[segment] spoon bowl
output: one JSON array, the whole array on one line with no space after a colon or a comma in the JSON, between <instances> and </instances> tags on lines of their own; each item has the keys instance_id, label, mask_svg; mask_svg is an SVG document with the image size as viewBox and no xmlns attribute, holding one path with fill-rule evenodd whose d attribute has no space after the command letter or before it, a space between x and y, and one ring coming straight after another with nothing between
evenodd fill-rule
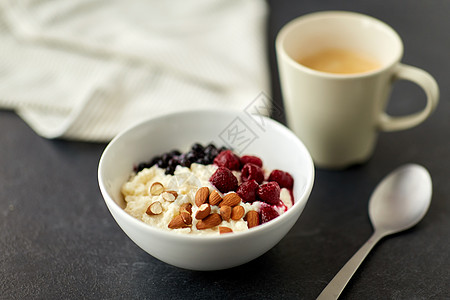
<instances>
[{"instance_id":1,"label":"spoon bowl","mask_svg":"<svg viewBox=\"0 0 450 300\"><path fill-rule=\"evenodd\" d=\"M402 231L412 227L420 221L427 211L431 201L432 191L432 183L431 178L427 170L422 166L415 164L408 164L394 170L379 183L372 195L369 201L369 216L374 228L374 233L369 239L340 270L322 292L317 299L322 300L337 299L359 266L376 243L384 236Z\"/></svg>"},{"instance_id":2,"label":"spoon bowl","mask_svg":"<svg viewBox=\"0 0 450 300\"><path fill-rule=\"evenodd\" d=\"M431 201L432 191L432 185L431 178L427 170L422 166L415 164L407 164L397 169L386 177L378 186L372 195L369 204L369 216L375 230L381 231L387 234L391 234L405 230L410 228L419 222L424 216L427 211Z\"/></svg>"}]
</instances>

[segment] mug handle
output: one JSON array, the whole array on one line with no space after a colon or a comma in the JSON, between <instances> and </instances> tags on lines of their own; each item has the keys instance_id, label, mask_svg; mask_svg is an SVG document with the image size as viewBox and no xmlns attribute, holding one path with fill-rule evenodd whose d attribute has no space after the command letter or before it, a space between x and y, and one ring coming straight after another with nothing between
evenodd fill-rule
<instances>
[{"instance_id":1,"label":"mug handle","mask_svg":"<svg viewBox=\"0 0 450 300\"><path fill-rule=\"evenodd\" d=\"M378 125L380 130L385 131L395 131L407 129L416 126L424 121L432 112L437 106L439 98L439 88L434 78L430 74L423 70L409 65L399 64L397 69L394 74L394 81L403 79L412 81L421 87L425 92L427 99L426 107L420 111L409 115L397 117L393 117L383 112L380 116L379 123Z\"/></svg>"}]
</instances>

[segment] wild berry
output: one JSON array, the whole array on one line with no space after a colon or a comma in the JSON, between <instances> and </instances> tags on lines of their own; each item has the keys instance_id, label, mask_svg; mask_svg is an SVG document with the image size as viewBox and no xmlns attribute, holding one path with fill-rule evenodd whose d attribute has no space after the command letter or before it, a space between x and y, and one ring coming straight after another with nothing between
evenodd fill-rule
<instances>
[{"instance_id":1,"label":"wild berry","mask_svg":"<svg viewBox=\"0 0 450 300\"><path fill-rule=\"evenodd\" d=\"M238 185L238 181L237 179L229 169L224 167L219 167L212 175L209 180L213 186L217 188L220 192L225 193L230 191L234 191L237 189Z\"/></svg>"},{"instance_id":2,"label":"wild berry","mask_svg":"<svg viewBox=\"0 0 450 300\"><path fill-rule=\"evenodd\" d=\"M268 181L273 181L277 182L280 186L282 188L292 189L293 188L294 180L292 176L287 172L286 172L279 170L274 170L270 173Z\"/></svg>"},{"instance_id":3,"label":"wild berry","mask_svg":"<svg viewBox=\"0 0 450 300\"><path fill-rule=\"evenodd\" d=\"M260 212L261 224L268 222L274 219L279 216L279 213L275 210L273 206L266 203L262 203L260 208Z\"/></svg>"},{"instance_id":4,"label":"wild berry","mask_svg":"<svg viewBox=\"0 0 450 300\"><path fill-rule=\"evenodd\" d=\"M238 188L236 192L241 198L244 202L248 202L252 203L256 200L257 192L259 185L256 181L252 179L242 183Z\"/></svg>"},{"instance_id":5,"label":"wild berry","mask_svg":"<svg viewBox=\"0 0 450 300\"><path fill-rule=\"evenodd\" d=\"M257 194L258 198L264 202L271 204L275 204L279 203L280 197L280 187L277 182L273 181L272 181L262 185L258 188Z\"/></svg>"},{"instance_id":6,"label":"wild berry","mask_svg":"<svg viewBox=\"0 0 450 300\"><path fill-rule=\"evenodd\" d=\"M203 152L204 148L201 144L197 143L195 143L191 148L193 151L199 153Z\"/></svg>"},{"instance_id":7,"label":"wild berry","mask_svg":"<svg viewBox=\"0 0 450 300\"><path fill-rule=\"evenodd\" d=\"M248 163L251 163L256 165L261 168L262 168L263 164L262 160L258 157L254 156L245 155L240 158L241 164L242 166Z\"/></svg>"},{"instance_id":8,"label":"wild berry","mask_svg":"<svg viewBox=\"0 0 450 300\"><path fill-rule=\"evenodd\" d=\"M214 163L220 167L225 167L231 170L239 170L240 168L240 160L238 156L234 154L231 150L226 150L219 153L214 160Z\"/></svg>"},{"instance_id":9,"label":"wild berry","mask_svg":"<svg viewBox=\"0 0 450 300\"><path fill-rule=\"evenodd\" d=\"M241 171L241 179L244 183L245 182L249 180L256 180L257 183L261 184L264 180L264 173L262 169L256 165L251 163L246 163L243 167Z\"/></svg>"}]
</instances>

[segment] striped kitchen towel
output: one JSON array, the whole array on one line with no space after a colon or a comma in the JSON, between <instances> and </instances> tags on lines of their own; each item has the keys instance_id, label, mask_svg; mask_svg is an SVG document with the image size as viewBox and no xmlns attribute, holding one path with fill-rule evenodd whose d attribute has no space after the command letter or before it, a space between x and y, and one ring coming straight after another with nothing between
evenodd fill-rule
<instances>
[{"instance_id":1,"label":"striped kitchen towel","mask_svg":"<svg viewBox=\"0 0 450 300\"><path fill-rule=\"evenodd\" d=\"M145 119L187 109L205 108L244 109L261 93L269 94L269 79L265 36L267 16L267 4L262 0L131 0L0 0L0 108L16 111L38 134L47 138L60 138L90 141L108 141L121 130Z\"/></svg>"}]
</instances>

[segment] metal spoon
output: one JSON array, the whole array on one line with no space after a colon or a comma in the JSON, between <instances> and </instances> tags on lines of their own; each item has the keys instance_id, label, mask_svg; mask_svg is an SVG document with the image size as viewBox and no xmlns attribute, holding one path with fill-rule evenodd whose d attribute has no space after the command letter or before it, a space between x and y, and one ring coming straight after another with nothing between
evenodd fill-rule
<instances>
[{"instance_id":1,"label":"metal spoon","mask_svg":"<svg viewBox=\"0 0 450 300\"><path fill-rule=\"evenodd\" d=\"M428 172L424 167L414 164L407 164L393 171L381 181L371 196L369 203L369 215L374 229L374 233L369 239L340 270L317 298L318 300L329 299L337 299L361 263L373 247L379 240L387 235L399 232L407 229L418 223L423 217L428 209L431 200L432 190L432 185L431 178Z\"/></svg>"}]
</instances>

